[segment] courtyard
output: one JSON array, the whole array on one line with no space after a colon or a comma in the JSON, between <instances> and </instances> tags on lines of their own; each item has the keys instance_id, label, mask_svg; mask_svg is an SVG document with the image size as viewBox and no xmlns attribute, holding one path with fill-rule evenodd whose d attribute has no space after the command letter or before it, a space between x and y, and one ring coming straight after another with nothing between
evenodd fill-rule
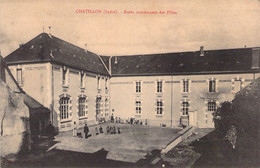
<instances>
[{"instance_id":1,"label":"courtyard","mask_svg":"<svg viewBox=\"0 0 260 168\"><path fill-rule=\"evenodd\" d=\"M156 150L160 150L163 148L175 138L180 129L176 129L165 127L160 127L137 125L114 123L105 123L100 125L96 126L89 127L91 136L87 139L75 137L72 136L72 131L66 132L61 133L54 138L57 142L50 150L54 148L60 150L88 153L93 153L104 150L108 152L106 156L106 159L135 163L140 160L145 158L148 153ZM111 134L106 132L106 126L119 127L121 130L121 134ZM98 127L102 126L104 133L96 135L95 128L100 128ZM83 128L79 129L84 138Z\"/></svg>"}]
</instances>

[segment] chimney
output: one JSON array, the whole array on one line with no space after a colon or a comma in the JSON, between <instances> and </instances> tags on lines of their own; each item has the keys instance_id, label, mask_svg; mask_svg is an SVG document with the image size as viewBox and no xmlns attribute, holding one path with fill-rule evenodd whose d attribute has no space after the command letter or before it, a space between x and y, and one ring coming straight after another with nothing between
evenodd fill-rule
<instances>
[{"instance_id":1,"label":"chimney","mask_svg":"<svg viewBox=\"0 0 260 168\"><path fill-rule=\"evenodd\" d=\"M49 28L49 36L52 37L51 30L51 26L47 27Z\"/></svg>"},{"instance_id":2,"label":"chimney","mask_svg":"<svg viewBox=\"0 0 260 168\"><path fill-rule=\"evenodd\" d=\"M201 46L200 49L200 56L204 56L204 46Z\"/></svg>"},{"instance_id":3,"label":"chimney","mask_svg":"<svg viewBox=\"0 0 260 168\"><path fill-rule=\"evenodd\" d=\"M87 53L88 52L87 48L87 44L85 44L85 52Z\"/></svg>"},{"instance_id":4,"label":"chimney","mask_svg":"<svg viewBox=\"0 0 260 168\"><path fill-rule=\"evenodd\" d=\"M22 43L18 45L20 46L18 47L22 48L24 44Z\"/></svg>"},{"instance_id":5,"label":"chimney","mask_svg":"<svg viewBox=\"0 0 260 168\"><path fill-rule=\"evenodd\" d=\"M117 64L118 63L118 59L119 58L115 57L115 62L113 63Z\"/></svg>"}]
</instances>

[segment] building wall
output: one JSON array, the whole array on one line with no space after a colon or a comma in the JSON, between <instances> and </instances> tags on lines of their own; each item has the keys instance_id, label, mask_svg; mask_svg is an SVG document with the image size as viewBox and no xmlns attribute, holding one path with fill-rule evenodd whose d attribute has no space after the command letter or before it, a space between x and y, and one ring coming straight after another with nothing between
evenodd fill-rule
<instances>
[{"instance_id":1,"label":"building wall","mask_svg":"<svg viewBox=\"0 0 260 168\"><path fill-rule=\"evenodd\" d=\"M240 80L243 87L250 83L254 78L253 74L213 74L209 75L192 75L182 76L184 75L176 76L147 76L125 77L111 77L111 111L115 117L119 117L125 120L129 120L130 117L137 119L152 125L166 124L166 126L176 126L180 125L180 119L182 116L182 102L186 100L189 104L189 113L196 113L197 119L194 123L199 127L214 127L214 124L212 120L212 113L208 111L207 106L208 101L215 101L217 106L224 101L231 101L234 97L235 93L234 88L234 80ZM156 100L158 99L162 100L163 104L163 111L162 115L156 115ZM216 79L216 87L217 89L215 93L209 93L209 79ZM189 93L184 93L182 92L183 80L189 80ZM156 84L158 80L161 80L163 84L163 89L162 93L156 93ZM140 100L142 110L141 115L136 114L136 108L135 101L137 101ZM141 81L141 93L136 93L135 89L136 81ZM258 73L255 78L260 75Z\"/></svg>"},{"instance_id":2,"label":"building wall","mask_svg":"<svg viewBox=\"0 0 260 168\"><path fill-rule=\"evenodd\" d=\"M101 98L101 113L103 113L103 117L105 117L105 111L104 104L105 98L109 98L109 78L104 76L92 73L85 72L84 78L84 86L86 87L81 87L80 74L82 71L75 69L67 67L67 72L69 73L68 78L68 84L63 86L62 81L62 72L63 66L52 64L53 74L53 88L54 110L53 117L54 121L54 125L58 127L60 131L65 131L73 129L73 123L76 122L78 127L83 127L86 122L90 125L97 123L96 116L96 98L99 97ZM69 97L70 101L69 104L69 115L68 119L61 119L60 106L60 97ZM86 116L79 117L78 101L80 96L86 97L87 102L86 103ZM107 83L108 88L106 92L105 85L105 79L107 79L108 85ZM100 88L98 91L98 86L97 81L100 77Z\"/></svg>"},{"instance_id":3,"label":"building wall","mask_svg":"<svg viewBox=\"0 0 260 168\"><path fill-rule=\"evenodd\" d=\"M24 91L35 99L46 107L50 108L51 102L51 92L50 83L51 79L50 72L50 63L37 63L33 64L27 64L13 65L9 66L9 68L12 74L17 81L17 69L21 69L22 71L22 83L17 82Z\"/></svg>"}]
</instances>

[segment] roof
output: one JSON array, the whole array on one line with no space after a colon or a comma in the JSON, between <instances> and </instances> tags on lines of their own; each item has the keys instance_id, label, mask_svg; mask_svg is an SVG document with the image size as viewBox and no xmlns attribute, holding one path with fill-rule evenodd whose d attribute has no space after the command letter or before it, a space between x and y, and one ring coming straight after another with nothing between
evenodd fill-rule
<instances>
[{"instance_id":1,"label":"roof","mask_svg":"<svg viewBox=\"0 0 260 168\"><path fill-rule=\"evenodd\" d=\"M237 49L208 50L204 50L204 56L200 56L200 51L188 52L168 53L158 54L142 55L120 56L116 56L112 57L111 61L112 65L112 76L120 76L143 75L148 75L181 74L185 74L208 73L214 73L218 72L220 73L229 72L233 72L252 71L251 67L252 63L252 48L239 48Z\"/></svg>"},{"instance_id":2,"label":"roof","mask_svg":"<svg viewBox=\"0 0 260 168\"><path fill-rule=\"evenodd\" d=\"M82 48L76 46L47 33L42 33L37 36L25 44L20 46L19 48L4 58L8 65L11 64L24 63L47 62L51 62L71 67L78 69L85 70L90 72L97 73L105 75L109 75L109 74L101 60L100 56L90 51L86 51Z\"/></svg>"},{"instance_id":3,"label":"roof","mask_svg":"<svg viewBox=\"0 0 260 168\"><path fill-rule=\"evenodd\" d=\"M36 114L49 114L50 112L50 110L41 104L33 98L27 94L25 92L24 98L24 102L29 108L31 113Z\"/></svg>"}]
</instances>

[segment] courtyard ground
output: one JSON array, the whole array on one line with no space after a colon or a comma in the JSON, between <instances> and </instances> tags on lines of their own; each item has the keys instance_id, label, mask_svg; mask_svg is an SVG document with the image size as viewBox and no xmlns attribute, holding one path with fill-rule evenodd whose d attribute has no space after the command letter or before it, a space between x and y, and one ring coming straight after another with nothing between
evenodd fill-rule
<instances>
[{"instance_id":1,"label":"courtyard ground","mask_svg":"<svg viewBox=\"0 0 260 168\"><path fill-rule=\"evenodd\" d=\"M160 150L173 140L181 129L177 129L164 127L159 127L136 125L113 123L106 123L102 125L104 132L103 134L95 135L95 126L89 127L91 136L87 139L82 138L72 137L72 131L61 133L55 137L55 139L51 141L45 140L35 145L31 155L21 161L9 162L11 161L2 160L2 167L13 167L84 167L88 166L93 167L148 167L155 157L160 154ZM121 129L121 134L106 134L106 125L120 127ZM80 129L83 135L83 129Z\"/></svg>"}]
</instances>

